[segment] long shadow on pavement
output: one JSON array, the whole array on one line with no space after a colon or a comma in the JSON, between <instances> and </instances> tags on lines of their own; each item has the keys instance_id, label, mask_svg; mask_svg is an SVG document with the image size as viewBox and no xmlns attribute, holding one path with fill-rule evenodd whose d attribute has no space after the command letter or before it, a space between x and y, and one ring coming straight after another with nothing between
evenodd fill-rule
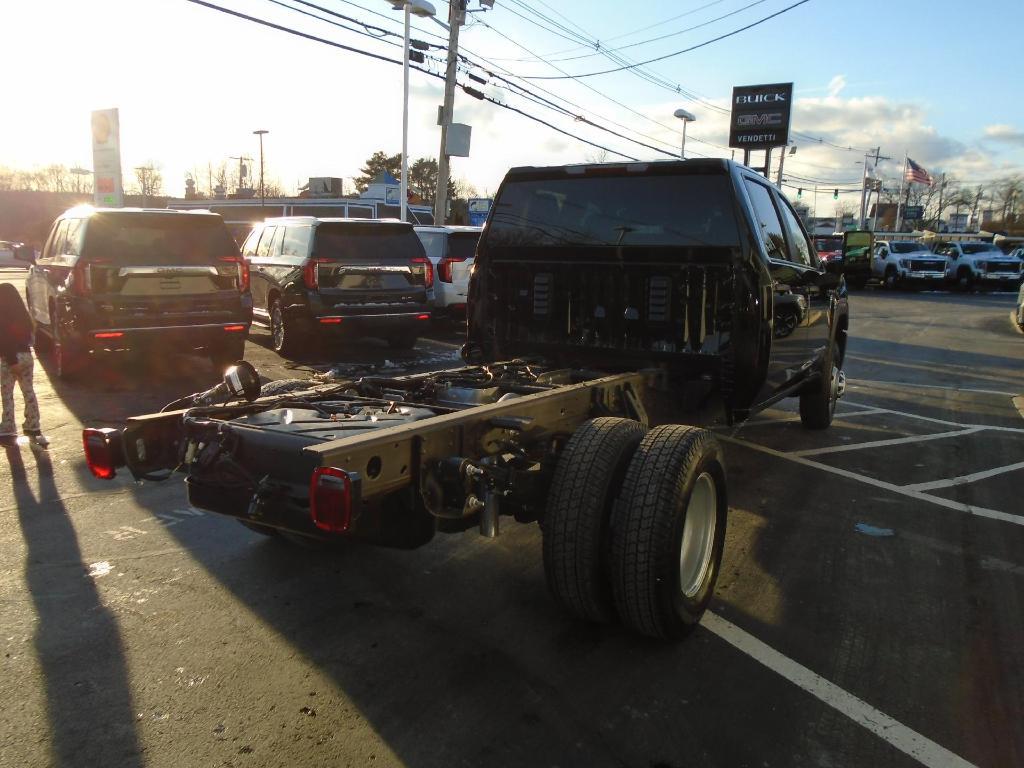
<instances>
[{"instance_id":1,"label":"long shadow on pavement","mask_svg":"<svg viewBox=\"0 0 1024 768\"><path fill-rule=\"evenodd\" d=\"M51 461L44 451L33 451L38 477L38 496L32 491L20 448L7 447L6 452L22 533L26 544L25 579L36 613L35 649L44 684L53 765L62 766L142 766L142 761L128 679L125 652L116 618L104 604L92 578L85 572L75 528L55 486Z\"/></svg>"}]
</instances>

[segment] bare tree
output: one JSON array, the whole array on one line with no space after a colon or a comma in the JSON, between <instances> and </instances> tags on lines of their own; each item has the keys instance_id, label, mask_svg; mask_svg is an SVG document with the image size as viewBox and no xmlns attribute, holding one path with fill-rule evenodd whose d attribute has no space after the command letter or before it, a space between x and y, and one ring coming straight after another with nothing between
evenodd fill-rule
<instances>
[{"instance_id":1,"label":"bare tree","mask_svg":"<svg viewBox=\"0 0 1024 768\"><path fill-rule=\"evenodd\" d=\"M163 184L162 174L151 160L147 165L134 167L135 184L129 193L140 195L148 199L163 194L162 184Z\"/></svg>"}]
</instances>

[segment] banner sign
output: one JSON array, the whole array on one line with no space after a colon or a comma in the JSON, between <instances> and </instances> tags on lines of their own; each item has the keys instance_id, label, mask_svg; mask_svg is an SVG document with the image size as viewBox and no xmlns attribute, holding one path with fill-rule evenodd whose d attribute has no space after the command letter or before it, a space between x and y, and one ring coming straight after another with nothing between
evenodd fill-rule
<instances>
[{"instance_id":1,"label":"banner sign","mask_svg":"<svg viewBox=\"0 0 1024 768\"><path fill-rule=\"evenodd\" d=\"M124 207L119 136L119 120L118 109L110 109L93 111L91 116L94 182L94 205L105 207Z\"/></svg>"},{"instance_id":2,"label":"banner sign","mask_svg":"<svg viewBox=\"0 0 1024 768\"><path fill-rule=\"evenodd\" d=\"M787 145L789 136L793 83L733 87L729 147L750 150L767 149Z\"/></svg>"},{"instance_id":3,"label":"banner sign","mask_svg":"<svg viewBox=\"0 0 1024 768\"><path fill-rule=\"evenodd\" d=\"M922 205L909 205L905 207L904 214L904 221L914 221L922 219L924 210Z\"/></svg>"}]
</instances>

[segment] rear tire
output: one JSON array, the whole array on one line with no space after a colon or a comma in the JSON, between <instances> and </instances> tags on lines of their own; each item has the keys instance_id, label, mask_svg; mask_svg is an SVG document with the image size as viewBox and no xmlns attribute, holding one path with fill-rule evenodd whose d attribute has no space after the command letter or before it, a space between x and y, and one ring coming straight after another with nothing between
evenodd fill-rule
<instances>
[{"instance_id":1,"label":"rear tire","mask_svg":"<svg viewBox=\"0 0 1024 768\"><path fill-rule=\"evenodd\" d=\"M629 465L611 528L612 580L615 606L625 625L642 634L668 640L681 640L697 626L713 594L723 553L728 511L723 452L717 440L707 430L680 425L664 425L651 430L640 444Z\"/></svg>"},{"instance_id":2,"label":"rear tire","mask_svg":"<svg viewBox=\"0 0 1024 768\"><path fill-rule=\"evenodd\" d=\"M800 394L799 411L804 428L818 430L825 429L831 425L839 395L838 390L840 369L839 348L834 341L831 346L831 353L823 363L821 380L810 390Z\"/></svg>"},{"instance_id":3,"label":"rear tire","mask_svg":"<svg viewBox=\"0 0 1024 768\"><path fill-rule=\"evenodd\" d=\"M279 299L275 298L271 303L269 312L272 347L275 352L287 357L294 357L302 352L303 342L294 323L286 320Z\"/></svg>"},{"instance_id":4,"label":"rear tire","mask_svg":"<svg viewBox=\"0 0 1024 768\"><path fill-rule=\"evenodd\" d=\"M890 266L886 270L884 280L885 289L894 290L899 287L899 283L898 274L895 268Z\"/></svg>"},{"instance_id":5,"label":"rear tire","mask_svg":"<svg viewBox=\"0 0 1024 768\"><path fill-rule=\"evenodd\" d=\"M609 577L609 524L615 500L631 458L647 430L640 422L622 418L602 417L585 422L573 434L561 453L549 491L543 525L543 563L549 591L565 610L577 617L588 621L605 622L613 618L614 610Z\"/></svg>"},{"instance_id":6,"label":"rear tire","mask_svg":"<svg viewBox=\"0 0 1024 768\"><path fill-rule=\"evenodd\" d=\"M88 361L88 356L80 350L76 350L63 340L56 315L51 315L51 321L50 325L54 372L57 378L64 380L70 380L82 372Z\"/></svg>"}]
</instances>

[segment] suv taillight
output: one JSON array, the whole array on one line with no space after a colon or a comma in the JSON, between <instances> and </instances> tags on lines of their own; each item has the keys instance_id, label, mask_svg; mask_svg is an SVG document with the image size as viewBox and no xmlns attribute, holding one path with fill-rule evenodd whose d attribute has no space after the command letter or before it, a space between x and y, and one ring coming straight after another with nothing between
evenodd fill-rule
<instances>
[{"instance_id":1,"label":"suv taillight","mask_svg":"<svg viewBox=\"0 0 1024 768\"><path fill-rule=\"evenodd\" d=\"M250 268L249 264L244 258L235 256L230 256L221 258L222 262L235 264L237 269L237 278L238 290L243 293L249 290L250 286Z\"/></svg>"},{"instance_id":2,"label":"suv taillight","mask_svg":"<svg viewBox=\"0 0 1024 768\"><path fill-rule=\"evenodd\" d=\"M313 473L310 486L310 512L313 523L322 530L335 533L347 532L351 522L352 479L344 470L332 467L317 467Z\"/></svg>"},{"instance_id":3,"label":"suv taillight","mask_svg":"<svg viewBox=\"0 0 1024 768\"><path fill-rule=\"evenodd\" d=\"M319 278L318 265L322 263L327 263L329 259L319 259L309 258L306 262L303 268L303 281L305 286L310 289L315 290L319 290Z\"/></svg>"},{"instance_id":4,"label":"suv taillight","mask_svg":"<svg viewBox=\"0 0 1024 768\"><path fill-rule=\"evenodd\" d=\"M102 479L113 479L116 475L116 469L124 464L121 431L111 428L87 428L82 431L83 445L89 470L96 477Z\"/></svg>"},{"instance_id":5,"label":"suv taillight","mask_svg":"<svg viewBox=\"0 0 1024 768\"><path fill-rule=\"evenodd\" d=\"M427 257L414 257L411 261L411 265L413 274L421 278L424 286L428 288L432 287L434 282L433 266Z\"/></svg>"},{"instance_id":6,"label":"suv taillight","mask_svg":"<svg viewBox=\"0 0 1024 768\"><path fill-rule=\"evenodd\" d=\"M452 263L462 263L466 261L466 257L446 257L441 259L438 265L438 279L442 282L449 283L453 283L452 270Z\"/></svg>"}]
</instances>

